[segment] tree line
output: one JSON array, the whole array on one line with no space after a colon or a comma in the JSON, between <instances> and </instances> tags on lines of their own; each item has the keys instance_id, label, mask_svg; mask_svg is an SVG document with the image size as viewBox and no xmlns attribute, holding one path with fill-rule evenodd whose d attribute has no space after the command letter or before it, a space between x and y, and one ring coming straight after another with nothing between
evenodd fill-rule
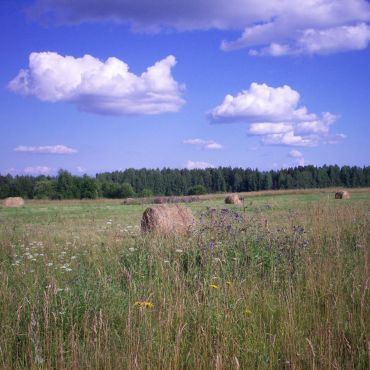
<instances>
[{"instance_id":1,"label":"tree line","mask_svg":"<svg viewBox=\"0 0 370 370\"><path fill-rule=\"evenodd\" d=\"M92 199L100 197L107 198L124 198L138 196L148 197L149 196L196 195L208 193L231 192L246 192L262 190L294 189L299 188L354 187L365 187L370 186L370 167L326 165L321 167L309 166L302 166L291 168L267 171L260 171L256 169L223 167L203 169L131 169L97 174L93 177L87 176L75 176L65 170L60 170L57 176L20 176L0 175L0 199L12 196L19 196L30 199Z\"/></svg>"}]
</instances>

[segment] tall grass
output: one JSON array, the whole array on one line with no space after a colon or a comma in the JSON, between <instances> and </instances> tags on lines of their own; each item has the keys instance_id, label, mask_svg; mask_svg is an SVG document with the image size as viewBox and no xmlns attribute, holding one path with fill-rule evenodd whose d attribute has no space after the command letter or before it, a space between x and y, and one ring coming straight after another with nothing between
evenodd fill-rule
<instances>
[{"instance_id":1,"label":"tall grass","mask_svg":"<svg viewBox=\"0 0 370 370\"><path fill-rule=\"evenodd\" d=\"M0 242L0 368L44 368L211 369L365 369L369 367L369 277L368 270L370 237L369 216L367 208L321 202L309 209L286 212L269 222L263 213L244 216L230 211L199 215L200 225L190 238L141 236L135 227L114 227L115 221L108 221L103 225L90 219L76 235L72 223L56 221L60 229L54 230L46 225L38 227L2 220Z\"/></svg>"}]
</instances>

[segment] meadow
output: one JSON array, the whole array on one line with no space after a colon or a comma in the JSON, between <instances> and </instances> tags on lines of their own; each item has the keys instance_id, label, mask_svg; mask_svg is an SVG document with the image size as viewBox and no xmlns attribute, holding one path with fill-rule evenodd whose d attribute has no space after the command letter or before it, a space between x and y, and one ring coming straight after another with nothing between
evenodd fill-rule
<instances>
[{"instance_id":1,"label":"meadow","mask_svg":"<svg viewBox=\"0 0 370 370\"><path fill-rule=\"evenodd\" d=\"M124 205L114 200L78 201L28 201L23 208L0 208L0 368L137 369L368 369L370 354L369 256L370 244L370 189L351 190L350 200L335 200L333 190L246 193L243 207L223 204L224 195L203 197L202 201L189 204L198 222L190 236L141 235L140 220L146 204Z\"/></svg>"}]
</instances>

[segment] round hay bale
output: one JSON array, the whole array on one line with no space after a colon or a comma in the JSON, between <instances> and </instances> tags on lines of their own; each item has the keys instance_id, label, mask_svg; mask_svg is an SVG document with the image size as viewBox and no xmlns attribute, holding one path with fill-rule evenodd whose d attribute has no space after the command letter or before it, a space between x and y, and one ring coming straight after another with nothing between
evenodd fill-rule
<instances>
[{"instance_id":1,"label":"round hay bale","mask_svg":"<svg viewBox=\"0 0 370 370\"><path fill-rule=\"evenodd\" d=\"M335 199L349 199L350 197L350 196L348 191L340 191L335 193Z\"/></svg>"},{"instance_id":2,"label":"round hay bale","mask_svg":"<svg viewBox=\"0 0 370 370\"><path fill-rule=\"evenodd\" d=\"M191 210L185 207L177 205L170 205L164 204L154 207L149 207L144 211L141 222L141 230L144 232L153 232L165 235L173 234L174 233L183 235L189 233L195 222Z\"/></svg>"},{"instance_id":3,"label":"round hay bale","mask_svg":"<svg viewBox=\"0 0 370 370\"><path fill-rule=\"evenodd\" d=\"M238 195L236 194L230 194L232 195L228 195L225 199L225 203L228 204L232 204L241 205L242 203L242 202Z\"/></svg>"},{"instance_id":4,"label":"round hay bale","mask_svg":"<svg viewBox=\"0 0 370 370\"><path fill-rule=\"evenodd\" d=\"M123 200L122 204L125 205L130 205L135 204L135 199L133 198L127 198Z\"/></svg>"},{"instance_id":5,"label":"round hay bale","mask_svg":"<svg viewBox=\"0 0 370 370\"><path fill-rule=\"evenodd\" d=\"M3 202L4 206L5 207L9 208L20 207L24 206L25 203L23 198L19 197L9 197L3 200L5 201Z\"/></svg>"},{"instance_id":6,"label":"round hay bale","mask_svg":"<svg viewBox=\"0 0 370 370\"><path fill-rule=\"evenodd\" d=\"M163 204L165 203L165 199L162 197L158 197L154 198L154 203L157 204Z\"/></svg>"}]
</instances>

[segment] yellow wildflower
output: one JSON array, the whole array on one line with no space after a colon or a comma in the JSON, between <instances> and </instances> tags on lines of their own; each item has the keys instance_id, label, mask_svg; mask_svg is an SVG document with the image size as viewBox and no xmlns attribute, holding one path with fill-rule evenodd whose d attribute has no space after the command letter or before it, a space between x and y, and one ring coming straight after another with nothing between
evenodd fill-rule
<instances>
[{"instance_id":1,"label":"yellow wildflower","mask_svg":"<svg viewBox=\"0 0 370 370\"><path fill-rule=\"evenodd\" d=\"M209 287L213 289L219 289L219 286L215 284L210 284Z\"/></svg>"},{"instance_id":2,"label":"yellow wildflower","mask_svg":"<svg viewBox=\"0 0 370 370\"><path fill-rule=\"evenodd\" d=\"M245 308L245 312L247 315L251 315L252 313L252 311L251 310L247 308L246 310Z\"/></svg>"},{"instance_id":3,"label":"yellow wildflower","mask_svg":"<svg viewBox=\"0 0 370 370\"><path fill-rule=\"evenodd\" d=\"M143 307L151 309L154 308L154 304L148 301L137 301L133 304L136 306Z\"/></svg>"}]
</instances>

